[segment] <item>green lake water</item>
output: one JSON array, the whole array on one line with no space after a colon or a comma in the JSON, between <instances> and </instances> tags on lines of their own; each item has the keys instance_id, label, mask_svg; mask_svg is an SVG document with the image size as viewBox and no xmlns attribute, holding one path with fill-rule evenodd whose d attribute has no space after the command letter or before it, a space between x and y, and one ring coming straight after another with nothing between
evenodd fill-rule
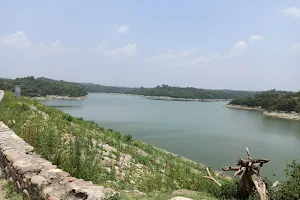
<instances>
[{"instance_id":1,"label":"green lake water","mask_svg":"<svg viewBox=\"0 0 300 200\"><path fill-rule=\"evenodd\" d=\"M150 100L140 96L113 94L89 94L87 99L81 101L77 100L51 100L43 101L44 104L55 106L59 109L74 116L81 117L87 120L93 120L105 128L111 128L118 131L131 134L137 139L191 159L212 167L217 170L221 170L222 166L236 166L236 161L239 157L246 158L246 153L244 147L249 147L252 158L266 158L272 161L264 165L261 174L273 180L282 180L287 161L294 159L299 160L300 156L300 122L263 116L260 111L254 111L231 109L222 106L229 102L194 102ZM279 175L274 178L273 174Z\"/></svg>"}]
</instances>

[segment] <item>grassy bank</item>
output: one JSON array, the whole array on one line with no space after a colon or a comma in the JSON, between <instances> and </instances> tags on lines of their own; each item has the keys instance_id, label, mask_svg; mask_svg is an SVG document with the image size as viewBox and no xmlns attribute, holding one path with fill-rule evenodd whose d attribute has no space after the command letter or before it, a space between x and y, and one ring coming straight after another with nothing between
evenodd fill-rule
<instances>
[{"instance_id":1,"label":"grassy bank","mask_svg":"<svg viewBox=\"0 0 300 200\"><path fill-rule=\"evenodd\" d=\"M218 174L217 179L224 185L221 188L212 181L201 176L207 175L204 166L157 148L151 145L140 142L134 139L131 135L127 135L100 127L95 123L91 121L86 121L81 118L76 118L53 108L43 105L38 102L25 97L17 98L11 93L6 92L4 98L0 104L0 120L7 124L11 128L22 138L35 147L36 151L55 164L64 170L69 172L73 176L92 181L97 184L113 188L121 191L121 198L125 199L129 196L133 198L135 194L134 190L139 191L136 195L146 195L144 199L160 199L159 195L172 196L171 192L177 189L183 188L191 190L199 191L195 198L203 196L210 198L228 198L233 196L236 186L234 181ZM212 175L216 177L216 175L211 168ZM131 192L122 192L127 190Z\"/></svg>"}]
</instances>

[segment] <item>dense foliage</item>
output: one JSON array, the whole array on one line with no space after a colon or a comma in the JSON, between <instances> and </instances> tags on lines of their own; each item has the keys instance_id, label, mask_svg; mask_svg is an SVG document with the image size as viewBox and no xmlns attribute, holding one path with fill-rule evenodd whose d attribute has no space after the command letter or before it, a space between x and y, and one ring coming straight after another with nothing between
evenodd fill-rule
<instances>
[{"instance_id":1,"label":"dense foliage","mask_svg":"<svg viewBox=\"0 0 300 200\"><path fill-rule=\"evenodd\" d=\"M226 90L218 90L200 89L189 87L185 88L179 87L174 87L163 84L162 86L158 86L154 88L146 88L142 87L138 88L130 88L124 87L108 86L98 85L89 83L87 84L81 84L88 92L92 92L115 93L121 93L141 95L148 96L156 96L176 98L204 99L229 99L241 97L245 97L254 96L255 92L242 91Z\"/></svg>"},{"instance_id":2,"label":"dense foliage","mask_svg":"<svg viewBox=\"0 0 300 200\"><path fill-rule=\"evenodd\" d=\"M163 84L162 86L158 86L154 88L142 88L144 87L134 89L127 91L126 92L126 93L142 95L147 96L165 96L175 98L180 98L201 99L229 99L241 97L245 97L254 96L255 92L244 91L226 90L217 90L205 89L201 89L190 87L185 88L179 87L174 87L166 85Z\"/></svg>"},{"instance_id":3,"label":"dense foliage","mask_svg":"<svg viewBox=\"0 0 300 200\"><path fill-rule=\"evenodd\" d=\"M0 89L11 91L13 92L15 89L15 85L20 85L21 89L21 95L31 97L43 97L47 95L54 95L64 96L77 97L84 96L88 95L84 88L78 85L71 83L62 81L58 81L50 79L42 78L35 78L32 76L28 76L28 77L12 79L0 79Z\"/></svg>"},{"instance_id":4,"label":"dense foliage","mask_svg":"<svg viewBox=\"0 0 300 200\"><path fill-rule=\"evenodd\" d=\"M81 86L85 88L87 92L96 93L124 93L131 90L132 88L125 87L111 86L106 86L97 84L89 83L79 83Z\"/></svg>"},{"instance_id":5,"label":"dense foliage","mask_svg":"<svg viewBox=\"0 0 300 200\"><path fill-rule=\"evenodd\" d=\"M146 88L142 87L138 88L121 87L115 86L106 86L97 84L89 83L80 83L61 81L54 80L41 77L42 78L34 78L33 76L29 76L24 78L8 79L0 79L0 89L11 91L13 92L15 88L15 85L21 85L21 94L25 96L32 97L36 97L50 95L54 95L76 97L83 96L87 95L87 92L96 93L120 93L141 95L148 96L170 97L173 98L198 99L228 99L248 97L254 96L257 92L242 91L228 90L219 90L201 89L190 87L183 88L181 87L174 87L163 84L162 86L158 86L154 88Z\"/></svg>"},{"instance_id":6,"label":"dense foliage","mask_svg":"<svg viewBox=\"0 0 300 200\"><path fill-rule=\"evenodd\" d=\"M293 161L287 165L286 172L287 181L282 182L278 190L274 191L272 194L272 199L279 200L283 199L298 200L300 199L300 163L293 160L295 161Z\"/></svg>"},{"instance_id":7,"label":"dense foliage","mask_svg":"<svg viewBox=\"0 0 300 200\"><path fill-rule=\"evenodd\" d=\"M255 107L262 106L260 107L266 110L273 111L275 110L280 111L292 112L290 111L300 112L300 91L296 93L290 92L278 91L274 90L270 90L270 91L263 92L253 97L244 98L240 98L232 100L229 104L236 105L241 105L251 107Z\"/></svg>"}]
</instances>

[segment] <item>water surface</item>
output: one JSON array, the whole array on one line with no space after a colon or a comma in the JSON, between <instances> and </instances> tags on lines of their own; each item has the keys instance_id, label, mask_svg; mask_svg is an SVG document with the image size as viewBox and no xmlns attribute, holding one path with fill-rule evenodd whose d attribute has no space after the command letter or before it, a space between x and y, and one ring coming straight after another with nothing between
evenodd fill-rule
<instances>
[{"instance_id":1,"label":"water surface","mask_svg":"<svg viewBox=\"0 0 300 200\"><path fill-rule=\"evenodd\" d=\"M87 99L81 101L75 100L53 100L43 101L46 105L59 106L59 109L74 116L81 117L88 120L93 120L103 127L112 129L133 135L137 139L151 144L210 166L220 171L222 166L229 165L236 166L236 160L240 157L246 158L244 147L249 147L251 154L253 158L266 158L271 159L270 163L264 165L261 175L266 176L272 180L280 180L285 177L283 171L288 160L296 159L299 160L300 154L300 122L263 116L259 111L240 110L223 107L227 102L194 102L150 100L139 96L112 94L89 94ZM276 177L272 176L274 173L280 175Z\"/></svg>"}]
</instances>

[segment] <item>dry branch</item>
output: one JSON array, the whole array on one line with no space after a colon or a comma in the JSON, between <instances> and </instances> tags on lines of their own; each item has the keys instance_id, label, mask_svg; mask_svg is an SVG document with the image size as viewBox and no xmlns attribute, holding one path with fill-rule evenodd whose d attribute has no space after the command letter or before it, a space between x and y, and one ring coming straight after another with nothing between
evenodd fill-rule
<instances>
[{"instance_id":1,"label":"dry branch","mask_svg":"<svg viewBox=\"0 0 300 200\"><path fill-rule=\"evenodd\" d=\"M201 177L205 178L213 180L220 188L222 186L221 183L219 183L216 179L212 177L210 172L208 168L209 167L206 168L208 175L209 176L203 176Z\"/></svg>"},{"instance_id":2,"label":"dry branch","mask_svg":"<svg viewBox=\"0 0 300 200\"><path fill-rule=\"evenodd\" d=\"M237 177L236 176L241 174L242 172L242 168L240 168L240 169L236 171L233 175L233 177Z\"/></svg>"},{"instance_id":3,"label":"dry branch","mask_svg":"<svg viewBox=\"0 0 300 200\"><path fill-rule=\"evenodd\" d=\"M279 185L279 181L275 181L272 185L272 187L277 187Z\"/></svg>"},{"instance_id":4,"label":"dry branch","mask_svg":"<svg viewBox=\"0 0 300 200\"><path fill-rule=\"evenodd\" d=\"M240 169L240 167L234 167L228 166L230 167L226 166L225 166L221 168L223 169L221 170L226 171L236 171Z\"/></svg>"},{"instance_id":5,"label":"dry branch","mask_svg":"<svg viewBox=\"0 0 300 200\"><path fill-rule=\"evenodd\" d=\"M260 159L251 159L250 162L255 163L267 163L271 160L267 159L262 159L258 158Z\"/></svg>"},{"instance_id":6,"label":"dry branch","mask_svg":"<svg viewBox=\"0 0 300 200\"><path fill-rule=\"evenodd\" d=\"M242 169L242 171L240 179L242 178L247 170L247 168L245 167L240 168Z\"/></svg>"},{"instance_id":7,"label":"dry branch","mask_svg":"<svg viewBox=\"0 0 300 200\"><path fill-rule=\"evenodd\" d=\"M249 147L245 147L247 155L248 160L252 160L251 155L250 157L250 152L248 148Z\"/></svg>"}]
</instances>

